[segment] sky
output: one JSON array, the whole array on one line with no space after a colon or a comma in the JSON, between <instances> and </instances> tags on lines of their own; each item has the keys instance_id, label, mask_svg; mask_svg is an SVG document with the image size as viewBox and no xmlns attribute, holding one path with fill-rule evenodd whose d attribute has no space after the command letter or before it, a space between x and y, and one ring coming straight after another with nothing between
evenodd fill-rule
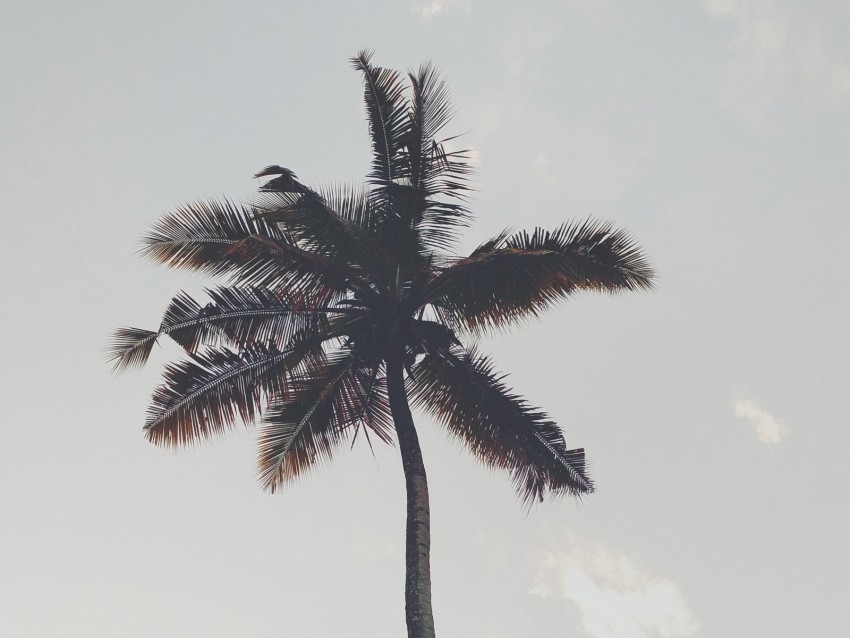
<instances>
[{"instance_id":1,"label":"sky","mask_svg":"<svg viewBox=\"0 0 850 638\"><path fill-rule=\"evenodd\" d=\"M563 221L597 216L628 229L644 247L659 275L656 291L610 297L579 295L537 320L480 342L512 387L559 421L570 447L585 447L599 491L584 498L547 501L525 512L507 476L481 466L423 414L415 414L431 488L433 609L439 637L723 638L845 636L850 628L850 471L848 294L850 227L850 4L823 0L548 1L198 2L51 2L5 0L0 7L0 187L3 330L0 449L0 633L11 636L152 637L283 635L290 637L403 636L404 489L397 449L358 444L282 492L269 495L258 486L251 428L179 452L153 447L143 437L144 411L165 362L180 358L179 347L163 342L143 372L114 376L102 353L110 331L124 325L155 329L172 295L214 283L152 265L138 257L139 238L160 216L187 201L226 196L246 201L257 191L253 173L270 163L289 167L310 185L362 181L370 155L360 82L347 60L363 48L375 49L374 63L405 71L433 59L451 88L456 115L446 132L473 150L476 167L473 222L459 249L465 252L504 229L554 228Z\"/></svg>"}]
</instances>

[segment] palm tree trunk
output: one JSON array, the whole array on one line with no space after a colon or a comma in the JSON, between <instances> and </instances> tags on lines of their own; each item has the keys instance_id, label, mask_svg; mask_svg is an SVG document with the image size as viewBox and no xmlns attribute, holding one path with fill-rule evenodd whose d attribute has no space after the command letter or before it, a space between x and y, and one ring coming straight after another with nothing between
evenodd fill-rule
<instances>
[{"instance_id":1,"label":"palm tree trunk","mask_svg":"<svg viewBox=\"0 0 850 638\"><path fill-rule=\"evenodd\" d=\"M406 618L409 638L434 638L435 634L431 600L430 565L430 513L427 480L420 447L409 406L404 383L403 350L399 347L393 347L387 359L387 380L390 405L398 440L406 483L407 502L406 549L406 575L405 586Z\"/></svg>"}]
</instances>

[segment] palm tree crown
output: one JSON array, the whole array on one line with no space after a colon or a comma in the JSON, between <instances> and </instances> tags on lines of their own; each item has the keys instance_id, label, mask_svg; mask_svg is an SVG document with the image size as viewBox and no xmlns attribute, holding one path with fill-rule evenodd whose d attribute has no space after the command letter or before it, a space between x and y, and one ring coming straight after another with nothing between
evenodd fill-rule
<instances>
[{"instance_id":1,"label":"palm tree crown","mask_svg":"<svg viewBox=\"0 0 850 638\"><path fill-rule=\"evenodd\" d=\"M507 470L525 504L552 495L591 493L583 449L567 449L561 430L546 414L509 390L489 359L460 340L497 327L509 327L584 289L613 292L651 288L653 273L642 251L625 232L599 220L565 224L551 231L504 232L461 258L451 252L459 231L472 219L466 204L470 172L467 152L449 150L438 134L451 117L446 86L429 63L404 78L393 70L373 66L368 51L351 60L362 76L373 158L365 187L312 188L300 182L292 170L270 165L255 176L268 178L257 201L244 205L219 200L188 204L163 217L144 238L144 253L157 262L227 278L227 285L208 290L209 301L200 302L181 292L169 303L158 331L123 327L115 333L110 350L117 370L143 365L158 337L168 335L187 351L186 360L166 366L163 383L154 392L143 431L151 442L169 447L186 444L259 419L259 477L264 487L274 492L359 435L399 444L408 488L407 624L411 636L433 635L428 576L428 499L424 468L408 401L430 414L484 463Z\"/></svg>"}]
</instances>

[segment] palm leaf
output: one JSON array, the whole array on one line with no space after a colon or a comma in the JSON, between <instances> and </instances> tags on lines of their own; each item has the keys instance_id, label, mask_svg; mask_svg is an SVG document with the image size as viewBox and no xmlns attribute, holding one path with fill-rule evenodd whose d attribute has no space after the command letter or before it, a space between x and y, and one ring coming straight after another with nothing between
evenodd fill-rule
<instances>
[{"instance_id":1,"label":"palm leaf","mask_svg":"<svg viewBox=\"0 0 850 638\"><path fill-rule=\"evenodd\" d=\"M445 198L463 201L469 189L467 181L471 168L468 163L467 151L447 151L445 145L449 140L436 141L436 135L451 118L453 113L449 98L448 88L432 64L426 63L421 66L416 74L409 74L412 88L410 138L407 147L407 160L410 189L415 195L407 196L414 213L413 224L422 235L424 243L432 248L448 250L455 244L457 229L468 225L472 217L470 211L459 202L446 202Z\"/></svg>"},{"instance_id":2,"label":"palm leaf","mask_svg":"<svg viewBox=\"0 0 850 638\"><path fill-rule=\"evenodd\" d=\"M464 204L428 199L426 202L416 226L418 233L422 239L422 244L432 251L437 250L450 253L457 243L459 230L469 226L473 218L472 214Z\"/></svg>"},{"instance_id":3,"label":"palm leaf","mask_svg":"<svg viewBox=\"0 0 850 638\"><path fill-rule=\"evenodd\" d=\"M453 113L447 84L441 79L438 71L432 62L428 61L420 65L416 73L409 73L412 90L412 129L414 137L410 144L411 162L411 176L414 186L419 187L423 179L427 179L428 168L424 161L431 151L431 144L441 129L451 120Z\"/></svg>"},{"instance_id":4,"label":"palm leaf","mask_svg":"<svg viewBox=\"0 0 850 638\"><path fill-rule=\"evenodd\" d=\"M284 484L297 478L318 462L329 460L340 443L353 435L360 424L365 425L385 440L389 440L391 428L391 417L385 389L374 381L377 370L363 369L357 358L343 351L328 358L315 356L305 371L292 381L292 390L288 397L271 406L261 426L259 441L259 462L260 480L264 487L273 492Z\"/></svg>"},{"instance_id":5,"label":"palm leaf","mask_svg":"<svg viewBox=\"0 0 850 638\"><path fill-rule=\"evenodd\" d=\"M253 235L231 245L226 254L237 266L231 269L230 280L233 284L272 289L293 297L301 296L314 299L323 303L340 298L349 290L357 290L368 287L352 269L343 264L300 247L289 241L280 241L257 235Z\"/></svg>"},{"instance_id":6,"label":"palm leaf","mask_svg":"<svg viewBox=\"0 0 850 638\"><path fill-rule=\"evenodd\" d=\"M193 352L202 344L210 345L222 342L228 342L242 347L257 342L289 343L296 333L316 332L326 325L326 315L351 313L352 309L310 305L300 300L292 301L267 289L257 288L221 287L206 291L212 301L203 306L183 292L174 298L165 313L160 333L169 335L186 350Z\"/></svg>"},{"instance_id":7,"label":"palm leaf","mask_svg":"<svg viewBox=\"0 0 850 638\"><path fill-rule=\"evenodd\" d=\"M114 372L145 365L155 341L162 335L168 335L188 352L196 352L200 346L223 344L245 347L256 342L290 343L297 334L302 338L328 328L327 316L356 314L357 310L347 307L331 307L308 303L302 299L290 300L269 290L258 288L222 287L206 291L212 301L203 306L184 291L176 295L167 308L158 332L135 328L121 328L115 332L107 348L108 358L114 361Z\"/></svg>"},{"instance_id":8,"label":"palm leaf","mask_svg":"<svg viewBox=\"0 0 850 638\"><path fill-rule=\"evenodd\" d=\"M252 208L235 204L227 200L211 201L186 204L161 218L142 239L143 246L141 252L145 256L168 266L201 270L214 275L226 272L235 266L230 250L234 244L253 236L261 236L277 240L285 240L284 236L276 226L256 217Z\"/></svg>"},{"instance_id":9,"label":"palm leaf","mask_svg":"<svg viewBox=\"0 0 850 638\"><path fill-rule=\"evenodd\" d=\"M362 51L351 59L352 66L363 75L364 85L364 97L373 153L372 168L368 176L370 182L379 189L385 189L397 179L403 177L404 160L400 153L405 144L409 130L408 103L404 96L404 88L398 73L391 69L371 66L372 52Z\"/></svg>"},{"instance_id":10,"label":"palm leaf","mask_svg":"<svg viewBox=\"0 0 850 638\"><path fill-rule=\"evenodd\" d=\"M364 95L372 147L372 167L366 179L373 186L369 196L373 209L377 212L375 233L381 245L397 262L402 269L412 271L421 268L421 255L423 247L414 226L424 206L422 196L411 184L408 148L411 143L411 106L405 95L400 76L393 70L371 66L371 52L364 51L351 60L354 67L364 75Z\"/></svg>"},{"instance_id":11,"label":"palm leaf","mask_svg":"<svg viewBox=\"0 0 850 638\"><path fill-rule=\"evenodd\" d=\"M344 266L300 248L277 225L259 218L254 207L238 206L227 201L221 202L210 201L186 205L163 217L143 239L142 254L167 266L199 270L209 275L229 275L231 282L242 285L272 288L330 299L346 290L347 282L356 278Z\"/></svg>"},{"instance_id":12,"label":"palm leaf","mask_svg":"<svg viewBox=\"0 0 850 638\"><path fill-rule=\"evenodd\" d=\"M359 270L362 276L375 280L386 280L386 271L391 270L389 256L376 238L376 229L379 224L371 201L364 191L349 187L338 186L301 194L279 193L265 195L257 203L258 214L268 221L280 224L301 248Z\"/></svg>"},{"instance_id":13,"label":"palm leaf","mask_svg":"<svg viewBox=\"0 0 850 638\"><path fill-rule=\"evenodd\" d=\"M542 500L547 492L556 495L572 494L577 495L594 491L593 483L587 476L584 449L567 450L561 430L544 412L531 406L502 383L503 376L496 373L491 362L473 349L465 350L458 346L428 353L415 367L409 383L413 403L431 414L454 436L466 444L470 451L486 464L509 471L522 501L529 506L534 500Z\"/></svg>"},{"instance_id":14,"label":"palm leaf","mask_svg":"<svg viewBox=\"0 0 850 638\"><path fill-rule=\"evenodd\" d=\"M124 327L116 330L112 335L106 348L107 360L114 362L112 372L122 372L130 369L143 367L148 359L159 333L138 328Z\"/></svg>"},{"instance_id":15,"label":"palm leaf","mask_svg":"<svg viewBox=\"0 0 850 638\"><path fill-rule=\"evenodd\" d=\"M532 234L522 232L507 236L503 234L484 244L466 258L458 260L443 269L430 283L423 295L424 303L434 304L439 315L457 327L476 333L491 327L503 326L538 314L554 303L562 300L578 290L593 290L614 293L622 291L652 288L654 274L643 252L627 233L607 223L589 220L581 223L562 225L552 232L537 228Z\"/></svg>"},{"instance_id":16,"label":"palm leaf","mask_svg":"<svg viewBox=\"0 0 850 638\"><path fill-rule=\"evenodd\" d=\"M369 430L377 435L380 440L387 444L391 444L394 439L395 430L389 403L387 391L387 382L382 363L380 361L373 365L371 370L361 369L358 373L362 399L360 409L353 415L352 422L355 426L354 439L362 426L367 438Z\"/></svg>"},{"instance_id":17,"label":"palm leaf","mask_svg":"<svg viewBox=\"0 0 850 638\"><path fill-rule=\"evenodd\" d=\"M654 273L647 258L635 240L624 230L615 228L611 222L589 219L582 222L564 223L551 232L538 228L532 233L520 232L506 239L505 244L507 248L533 251L538 250L551 251L559 256L561 265L569 281L582 288L598 289L610 292L632 291L653 288Z\"/></svg>"},{"instance_id":18,"label":"palm leaf","mask_svg":"<svg viewBox=\"0 0 850 638\"><path fill-rule=\"evenodd\" d=\"M262 400L271 395L287 395L286 374L298 374L298 365L308 351L318 346L310 343L301 343L285 351L279 351L273 343L268 346L255 344L240 353L225 348L208 350L202 353L190 354L188 360L165 366L164 383L155 390L148 412L144 429L149 440L158 445L173 446L190 443L222 432L231 427L239 417L245 423L252 422L260 412Z\"/></svg>"},{"instance_id":19,"label":"palm leaf","mask_svg":"<svg viewBox=\"0 0 850 638\"><path fill-rule=\"evenodd\" d=\"M416 74L409 74L412 88L410 138L407 146L410 184L421 191L427 199L440 195L461 200L465 199L469 188L467 180L472 171L468 163L468 150L447 151L446 145L457 138L453 137L437 140L437 134L450 120L453 114L448 87L432 64L427 62L421 66Z\"/></svg>"}]
</instances>

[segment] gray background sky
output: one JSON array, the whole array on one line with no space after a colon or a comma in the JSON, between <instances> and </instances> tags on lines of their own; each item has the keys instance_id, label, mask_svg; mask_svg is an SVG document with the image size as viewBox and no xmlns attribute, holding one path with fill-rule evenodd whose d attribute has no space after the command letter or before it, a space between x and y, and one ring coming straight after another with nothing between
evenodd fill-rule
<instances>
[{"instance_id":1,"label":"gray background sky","mask_svg":"<svg viewBox=\"0 0 850 638\"><path fill-rule=\"evenodd\" d=\"M448 132L462 133L478 159L476 223L466 236L464 250L506 227L553 227L565 219L600 215L632 230L661 273L657 292L616 298L577 297L536 323L484 343L515 388L560 421L572 446L586 446L599 492L581 501L546 502L525 514L506 476L482 468L423 416L418 418L432 490L434 606L440 637L720 638L846 636L850 623L848 364L850 139L850 10L845 2L775 0L490 2L441 0L382 2L4 2L0 6L0 181L3 360L0 392L4 413L0 447L0 633L7 636L170 636L403 636L403 480L395 449L358 446L279 495L264 494L256 484L252 433L244 430L189 451L168 452L145 443L140 425L162 364L180 353L167 343L142 373L113 378L101 355L107 333L120 324L154 328L173 293L202 285L195 276L152 267L134 255L140 235L161 214L188 200L214 196L250 197L257 186L250 174L271 162L290 167L307 183L361 180L369 158L359 79L346 60L363 47L376 48L376 63L406 70L431 57L451 86L458 113Z\"/></svg>"}]
</instances>

